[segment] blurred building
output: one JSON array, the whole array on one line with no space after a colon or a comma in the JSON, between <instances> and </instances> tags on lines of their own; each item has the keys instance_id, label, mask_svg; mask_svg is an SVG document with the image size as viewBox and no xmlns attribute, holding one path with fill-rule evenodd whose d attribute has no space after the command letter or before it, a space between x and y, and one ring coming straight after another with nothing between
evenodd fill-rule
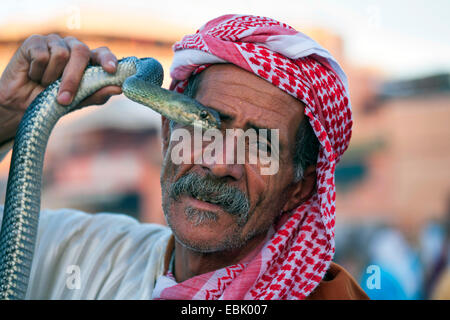
<instances>
[{"instance_id":1,"label":"blurred building","mask_svg":"<svg viewBox=\"0 0 450 320\"><path fill-rule=\"evenodd\" d=\"M144 107L137 105L121 97L115 97L109 104L83 117L55 130L49 143L44 170L44 189L42 206L55 208L68 207L90 212L118 212L127 214L143 221L164 223L161 205L161 192L159 180L161 161L161 147L159 130L160 118Z\"/></svg>"},{"instance_id":2,"label":"blurred building","mask_svg":"<svg viewBox=\"0 0 450 320\"><path fill-rule=\"evenodd\" d=\"M338 176L353 168L355 176L351 188L344 188L338 198L338 209L346 213L347 217L355 218L364 216L392 223L413 236L430 219L444 219L446 211L446 202L450 192L450 128L447 124L450 117L450 75L445 74L416 79L397 81L381 81L376 85L374 94L360 106L355 121L361 130L356 131L352 143L339 168L337 179L345 182L351 175Z\"/></svg>"},{"instance_id":3,"label":"blurred building","mask_svg":"<svg viewBox=\"0 0 450 320\"><path fill-rule=\"evenodd\" d=\"M109 102L103 106L94 106L76 111L62 118L55 127L49 140L44 167L42 202L42 208L55 208L68 207L90 212L115 212L124 213L146 222L165 223L161 203L161 191L159 182L161 161L160 114L120 96L111 98ZM153 57L160 61L165 71L164 87L168 88L171 78L167 76L172 56L171 43L161 39L125 37L120 35L106 36L102 34L69 32L62 30L49 30L44 33L57 33L63 36L72 35L84 42L91 48L107 46L120 58L128 56ZM16 50L28 35L24 34L22 39L0 39L0 65L3 69ZM0 203L4 201L11 152L8 157L0 164Z\"/></svg>"},{"instance_id":4,"label":"blurred building","mask_svg":"<svg viewBox=\"0 0 450 320\"><path fill-rule=\"evenodd\" d=\"M332 52L336 57L348 75L354 118L353 136L350 146L337 168L337 203L338 221L358 223L370 221L396 225L414 234L427 219L443 217L447 197L450 190L450 145L448 120L450 115L450 100L448 75L392 82L380 71L367 66L356 66L346 59L342 38L328 30L316 29L304 31ZM91 212L108 211L129 213L142 221L164 223L161 206L161 194L159 180L161 149L159 134L159 115L135 104L122 97L115 97L105 106L83 109L65 117L56 127L51 137L46 155L43 200L43 207L72 207ZM44 30L29 29L8 37L0 37L0 69L4 68L16 49L27 36L35 32L49 33L56 32L62 35L74 35L92 48L107 46L119 57L133 55L141 57L153 56L163 64L166 76L163 87L169 87L168 71L172 57L171 46L180 34L194 31L164 32L157 28L147 28L144 34L138 25L130 23L132 37L126 35L127 26L115 26L114 31L107 34L106 30L84 27L80 30L69 30L60 23ZM0 164L0 194L4 194L9 163L7 159ZM141 30L135 34L133 30Z\"/></svg>"}]
</instances>

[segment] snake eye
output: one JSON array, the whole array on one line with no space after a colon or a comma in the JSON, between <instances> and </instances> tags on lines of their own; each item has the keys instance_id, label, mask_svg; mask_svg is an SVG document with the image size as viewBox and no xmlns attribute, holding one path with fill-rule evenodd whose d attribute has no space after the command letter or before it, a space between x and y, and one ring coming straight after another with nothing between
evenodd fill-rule
<instances>
[{"instance_id":1,"label":"snake eye","mask_svg":"<svg viewBox=\"0 0 450 320\"><path fill-rule=\"evenodd\" d=\"M208 112L204 110L203 109L200 113L200 117L203 119L206 119L208 116Z\"/></svg>"}]
</instances>

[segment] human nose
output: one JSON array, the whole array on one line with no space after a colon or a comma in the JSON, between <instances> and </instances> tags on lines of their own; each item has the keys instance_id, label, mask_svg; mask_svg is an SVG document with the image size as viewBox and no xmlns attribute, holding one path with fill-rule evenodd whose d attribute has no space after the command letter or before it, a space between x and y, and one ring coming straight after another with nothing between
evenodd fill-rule
<instances>
[{"instance_id":1,"label":"human nose","mask_svg":"<svg viewBox=\"0 0 450 320\"><path fill-rule=\"evenodd\" d=\"M214 140L214 145L208 144L203 146L203 160L201 164L202 167L208 170L217 177L229 177L235 180L238 180L242 178L244 174L244 165L239 163L236 158L236 142L234 138L226 138L222 136L214 138L221 141Z\"/></svg>"}]
</instances>

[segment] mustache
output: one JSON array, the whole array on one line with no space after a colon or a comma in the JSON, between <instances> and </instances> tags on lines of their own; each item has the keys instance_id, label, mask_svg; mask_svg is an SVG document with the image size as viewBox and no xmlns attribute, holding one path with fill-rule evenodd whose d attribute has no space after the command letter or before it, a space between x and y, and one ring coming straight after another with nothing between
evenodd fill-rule
<instances>
[{"instance_id":1,"label":"mustache","mask_svg":"<svg viewBox=\"0 0 450 320\"><path fill-rule=\"evenodd\" d=\"M228 185L216 177L209 174L203 177L195 173L190 173L183 176L171 185L169 193L171 198L177 200L180 196L185 195L196 198L200 198L207 202L215 204L221 207L226 212L243 217L247 218L250 210L250 203L246 195L242 191L235 187Z\"/></svg>"}]
</instances>

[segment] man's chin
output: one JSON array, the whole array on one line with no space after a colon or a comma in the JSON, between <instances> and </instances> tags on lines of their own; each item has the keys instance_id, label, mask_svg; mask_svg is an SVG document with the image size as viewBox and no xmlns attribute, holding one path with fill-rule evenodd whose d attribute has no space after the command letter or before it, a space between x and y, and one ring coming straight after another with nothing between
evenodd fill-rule
<instances>
[{"instance_id":1,"label":"man's chin","mask_svg":"<svg viewBox=\"0 0 450 320\"><path fill-rule=\"evenodd\" d=\"M200 253L211 253L227 251L235 249L242 247L243 243L237 235L229 236L223 239L219 239L216 237L209 239L190 238L184 237L173 230L176 241L180 243L184 247L192 251Z\"/></svg>"},{"instance_id":2,"label":"man's chin","mask_svg":"<svg viewBox=\"0 0 450 320\"><path fill-rule=\"evenodd\" d=\"M192 251L200 253L212 253L221 251L227 249L223 247L225 246L211 244L211 242L207 240L202 241L196 240L198 241L194 241L191 239L187 240L186 238L180 237L178 236L176 232L174 232L174 235L177 242L178 242L184 247Z\"/></svg>"},{"instance_id":3,"label":"man's chin","mask_svg":"<svg viewBox=\"0 0 450 320\"><path fill-rule=\"evenodd\" d=\"M222 226L223 216L219 218L211 216L212 212L194 212L194 216L188 217L188 213L183 217L183 221L175 221L168 219L168 223L177 241L185 247L193 251L203 253L211 253L235 248L241 246L239 234L239 227L237 227L236 222L228 223Z\"/></svg>"},{"instance_id":4,"label":"man's chin","mask_svg":"<svg viewBox=\"0 0 450 320\"><path fill-rule=\"evenodd\" d=\"M177 241L185 247L197 252L208 253L221 251L229 249L233 249L242 245L240 234L242 230L242 225L240 225L240 217L231 214L223 210L220 206L206 202L187 196L181 196L176 200L172 199L168 205L163 207L167 223L171 229Z\"/></svg>"}]
</instances>

